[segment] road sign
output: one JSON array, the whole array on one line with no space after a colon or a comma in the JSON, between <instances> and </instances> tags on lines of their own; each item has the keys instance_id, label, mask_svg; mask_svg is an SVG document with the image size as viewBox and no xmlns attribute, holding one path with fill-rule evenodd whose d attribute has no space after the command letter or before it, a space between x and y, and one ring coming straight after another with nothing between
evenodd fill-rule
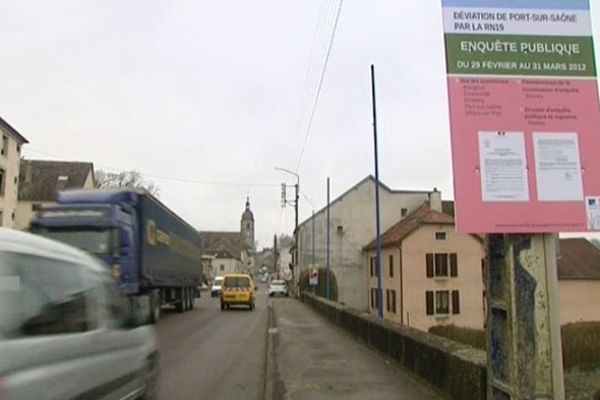
<instances>
[{"instance_id":1,"label":"road sign","mask_svg":"<svg viewBox=\"0 0 600 400\"><path fill-rule=\"evenodd\" d=\"M600 149L600 113L589 4L588 0L442 0L446 48L457 228L461 233L534 233L600 231L600 164L597 160Z\"/></svg>"},{"instance_id":2,"label":"road sign","mask_svg":"<svg viewBox=\"0 0 600 400\"><path fill-rule=\"evenodd\" d=\"M318 265L312 263L309 267L309 285L312 286L318 286Z\"/></svg>"}]
</instances>

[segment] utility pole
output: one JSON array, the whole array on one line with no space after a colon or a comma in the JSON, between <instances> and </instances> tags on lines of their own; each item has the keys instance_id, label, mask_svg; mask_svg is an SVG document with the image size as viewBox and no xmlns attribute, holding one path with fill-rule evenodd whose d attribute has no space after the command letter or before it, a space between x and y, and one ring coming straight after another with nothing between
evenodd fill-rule
<instances>
[{"instance_id":1,"label":"utility pole","mask_svg":"<svg viewBox=\"0 0 600 400\"><path fill-rule=\"evenodd\" d=\"M326 229L326 248L327 246L326 253L326 297L329 301L330 297L330 179L328 176L327 181L327 215L326 220L327 218Z\"/></svg>"},{"instance_id":2,"label":"utility pole","mask_svg":"<svg viewBox=\"0 0 600 400\"><path fill-rule=\"evenodd\" d=\"M380 184L379 181L378 154L377 127L376 102L375 79L375 70L374 65L371 65L371 75L372 97L373 121L374 147L375 175L376 187L375 189L376 201L375 207L376 209L376 264L377 286L377 312L378 318L383 318L383 305L381 267L381 247L380 224L380 212L379 189Z\"/></svg>"},{"instance_id":3,"label":"utility pole","mask_svg":"<svg viewBox=\"0 0 600 400\"><path fill-rule=\"evenodd\" d=\"M293 201L288 201L286 195L286 189L287 185L284 183L282 183L282 208L289 204L294 206L295 215L294 240L295 253L294 262L292 268L292 287L296 289L296 271L298 268L298 258L299 254L298 237L299 213L299 176L297 173L287 169L278 167L275 167L276 170L284 172L296 176L296 184L294 185L295 191L295 197Z\"/></svg>"}]
</instances>

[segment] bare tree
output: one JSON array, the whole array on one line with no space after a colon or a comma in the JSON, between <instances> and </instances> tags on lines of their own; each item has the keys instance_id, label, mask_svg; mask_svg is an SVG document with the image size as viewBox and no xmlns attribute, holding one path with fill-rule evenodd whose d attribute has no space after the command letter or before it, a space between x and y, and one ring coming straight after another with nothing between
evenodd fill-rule
<instances>
[{"instance_id":1,"label":"bare tree","mask_svg":"<svg viewBox=\"0 0 600 400\"><path fill-rule=\"evenodd\" d=\"M148 191L151 195L159 197L160 187L153 182L144 180L140 172L136 170L116 172L111 172L100 170L95 171L96 188L142 188Z\"/></svg>"}]
</instances>

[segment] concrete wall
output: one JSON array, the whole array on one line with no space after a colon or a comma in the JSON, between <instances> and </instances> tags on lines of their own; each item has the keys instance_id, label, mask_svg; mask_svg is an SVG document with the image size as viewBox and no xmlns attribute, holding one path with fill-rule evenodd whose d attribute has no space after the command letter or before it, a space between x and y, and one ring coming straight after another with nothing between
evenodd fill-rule
<instances>
[{"instance_id":1,"label":"concrete wall","mask_svg":"<svg viewBox=\"0 0 600 400\"><path fill-rule=\"evenodd\" d=\"M303 292L302 300L314 308L333 323L348 331L351 335L385 355L409 371L422 382L431 386L445 398L455 400L484 400L486 396L486 352L408 327L372 317L330 301Z\"/></svg>"},{"instance_id":2,"label":"concrete wall","mask_svg":"<svg viewBox=\"0 0 600 400\"><path fill-rule=\"evenodd\" d=\"M600 280L560 280L558 283L559 292L560 320L561 325L577 322L588 321L600 321L600 287Z\"/></svg>"},{"instance_id":3,"label":"concrete wall","mask_svg":"<svg viewBox=\"0 0 600 400\"><path fill-rule=\"evenodd\" d=\"M18 193L18 182L20 163L20 148L21 144L9 133L4 130L0 126L0 147L2 144L2 136L8 137L8 145L4 155L0 155L0 166L5 172L5 186L4 195L0 195L0 211L2 211L2 216L0 219L0 225L4 227L13 228L16 217L16 212Z\"/></svg>"},{"instance_id":4,"label":"concrete wall","mask_svg":"<svg viewBox=\"0 0 600 400\"><path fill-rule=\"evenodd\" d=\"M363 247L376 237L375 217L375 180L367 179L363 183L352 189L337 201L333 202L330 208L330 267L336 276L339 289L338 301L357 309L367 310L368 291L364 268ZM402 218L402 209L406 208L409 213L422 204L428 197L428 192L394 192L382 187L380 191L381 217L382 233ZM296 277L312 263L312 217L299 226L298 237L298 260L299 270ZM316 263L325 268L326 263L326 210L322 210L314 216L315 246L314 250Z\"/></svg>"}]
</instances>

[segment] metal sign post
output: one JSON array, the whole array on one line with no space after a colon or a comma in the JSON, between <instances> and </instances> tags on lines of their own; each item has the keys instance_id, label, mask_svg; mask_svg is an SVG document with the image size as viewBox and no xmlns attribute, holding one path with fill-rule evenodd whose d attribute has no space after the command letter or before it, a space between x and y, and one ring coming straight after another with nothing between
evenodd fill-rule
<instances>
[{"instance_id":1,"label":"metal sign post","mask_svg":"<svg viewBox=\"0 0 600 400\"><path fill-rule=\"evenodd\" d=\"M487 303L488 308L487 323L488 358L488 399L564 399L564 389L559 316L557 292L556 253L557 234L511 235L494 234L487 237L488 265L486 273Z\"/></svg>"},{"instance_id":2,"label":"metal sign post","mask_svg":"<svg viewBox=\"0 0 600 400\"><path fill-rule=\"evenodd\" d=\"M487 234L486 298L487 304L488 398L496 400L564 399L564 391L557 281L557 240L559 232L600 231L600 164L596 162L600 143L600 110L589 0L442 0L446 55L457 229L460 233Z\"/></svg>"}]
</instances>

